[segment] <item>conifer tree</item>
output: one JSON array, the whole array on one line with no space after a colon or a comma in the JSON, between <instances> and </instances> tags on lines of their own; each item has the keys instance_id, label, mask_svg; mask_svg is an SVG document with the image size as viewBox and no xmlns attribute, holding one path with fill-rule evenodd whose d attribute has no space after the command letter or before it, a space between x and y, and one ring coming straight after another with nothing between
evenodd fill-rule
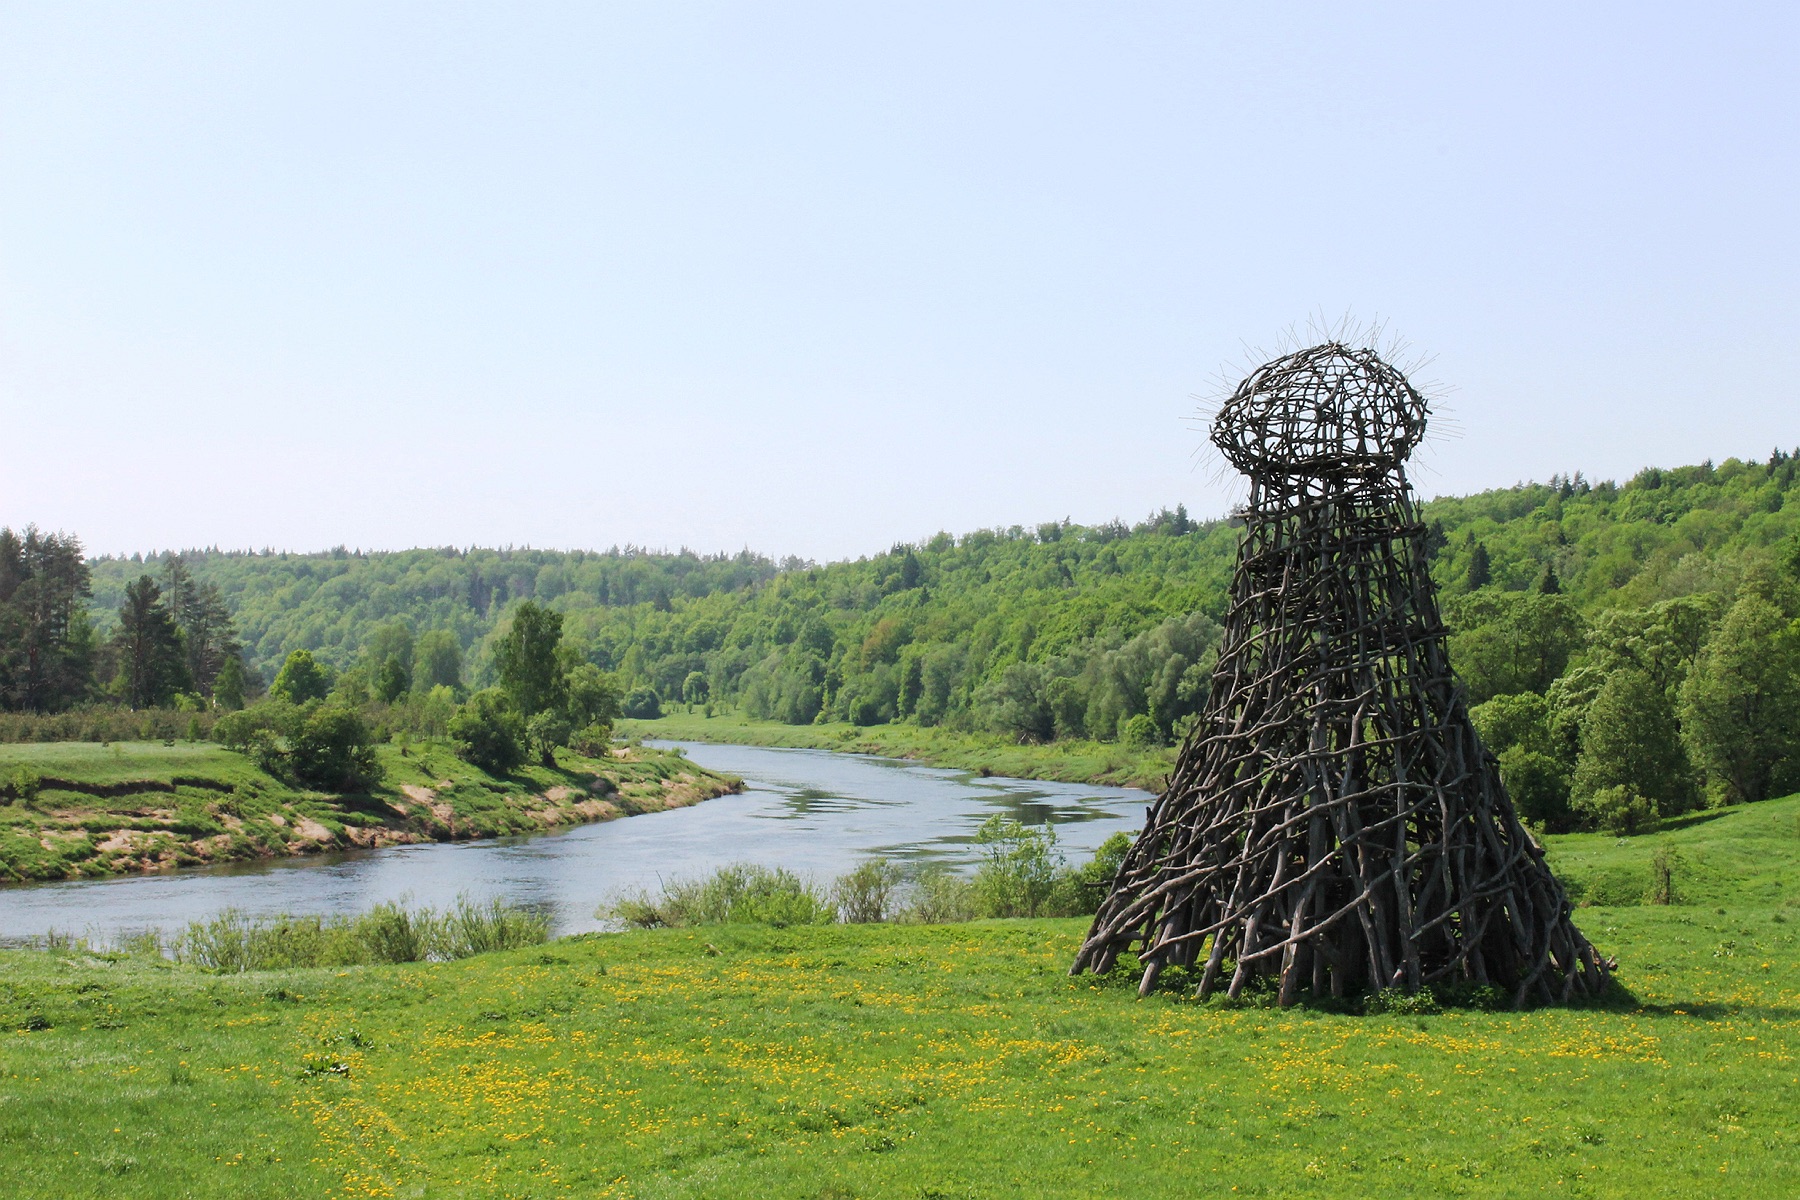
<instances>
[{"instance_id":1,"label":"conifer tree","mask_svg":"<svg viewBox=\"0 0 1800 1200\"><path fill-rule=\"evenodd\" d=\"M1472 592L1488 585L1491 581L1491 566L1488 552L1482 543L1476 542L1471 555L1466 584L1467 590Z\"/></svg>"},{"instance_id":2,"label":"conifer tree","mask_svg":"<svg viewBox=\"0 0 1800 1200\"><path fill-rule=\"evenodd\" d=\"M221 592L215 584L197 582L181 555L172 555L165 565L164 602L182 631L188 674L193 686L204 694L213 695L216 678L228 660L239 655L241 650L233 620Z\"/></svg>"},{"instance_id":3,"label":"conifer tree","mask_svg":"<svg viewBox=\"0 0 1800 1200\"><path fill-rule=\"evenodd\" d=\"M181 630L163 600L161 590L148 573L126 587L126 599L119 612L120 626L113 642L120 666L116 685L123 700L132 709L165 705L191 684Z\"/></svg>"},{"instance_id":4,"label":"conifer tree","mask_svg":"<svg viewBox=\"0 0 1800 1200\"><path fill-rule=\"evenodd\" d=\"M94 648L93 627L80 601L90 594L89 570L77 537L42 533L29 525L21 536L10 529L0 529L0 708L43 712L58 711L87 694Z\"/></svg>"}]
</instances>

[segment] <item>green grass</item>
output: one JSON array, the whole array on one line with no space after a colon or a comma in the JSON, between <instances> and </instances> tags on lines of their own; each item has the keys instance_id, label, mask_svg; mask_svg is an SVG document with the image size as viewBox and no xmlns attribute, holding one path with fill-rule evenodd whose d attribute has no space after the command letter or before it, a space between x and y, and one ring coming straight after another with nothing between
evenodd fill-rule
<instances>
[{"instance_id":1,"label":"green grass","mask_svg":"<svg viewBox=\"0 0 1800 1200\"><path fill-rule=\"evenodd\" d=\"M426 741L378 747L385 779L368 794L343 796L299 790L263 772L244 756L210 743L0 743L0 784L13 784L22 769L43 781L35 797L0 804L0 880L34 880L85 877L409 842L500 836L675 807L715 796L736 787L736 781L708 772L676 754L641 747L601 761L560 751L556 768L528 765L507 776L493 776L455 757L444 742Z\"/></svg>"},{"instance_id":2,"label":"green grass","mask_svg":"<svg viewBox=\"0 0 1800 1200\"><path fill-rule=\"evenodd\" d=\"M1578 904L1629 905L1648 903L1653 889L1653 861L1662 853L1669 868L1676 902L1687 904L1778 907L1800 904L1800 800L1799 796L1751 805L1703 811L1665 822L1662 832L1627 838L1601 834L1562 835L1547 839L1551 862Z\"/></svg>"},{"instance_id":3,"label":"green grass","mask_svg":"<svg viewBox=\"0 0 1800 1200\"><path fill-rule=\"evenodd\" d=\"M242 756L209 742L177 742L172 746L154 742L110 743L50 742L0 744L0 774L22 766L41 774L104 784L134 779L169 780L178 775L203 775L244 782L263 776Z\"/></svg>"},{"instance_id":4,"label":"green grass","mask_svg":"<svg viewBox=\"0 0 1800 1200\"><path fill-rule=\"evenodd\" d=\"M1578 885L1632 869L1667 841L1710 868L1692 879L1704 905L1582 907L1577 919L1605 953L1618 955L1629 998L1607 1008L1366 1016L1210 1005L1063 974L1085 925L1079 920L1002 921L953 926L722 927L588 936L450 963L214 975L149 959L46 951L0 953L0 1175L41 1196L907 1197L1176 1196L1416 1197L1619 1196L1791 1197L1800 1193L1800 904L1790 892L1800 796L1627 842L1555 838L1551 849ZM1739 887L1725 882L1736 861L1750 865Z\"/></svg>"},{"instance_id":5,"label":"green grass","mask_svg":"<svg viewBox=\"0 0 1800 1200\"><path fill-rule=\"evenodd\" d=\"M927 764L1022 778L1132 786L1158 791L1174 765L1175 751L1172 747L1134 748L1111 742L1067 740L1042 745L1013 743L998 735L898 724L862 727L838 722L800 726L750 719L728 711L709 718L699 713L671 712L658 720L622 720L621 732L634 737L721 742L735 744L836 750L916 760Z\"/></svg>"}]
</instances>

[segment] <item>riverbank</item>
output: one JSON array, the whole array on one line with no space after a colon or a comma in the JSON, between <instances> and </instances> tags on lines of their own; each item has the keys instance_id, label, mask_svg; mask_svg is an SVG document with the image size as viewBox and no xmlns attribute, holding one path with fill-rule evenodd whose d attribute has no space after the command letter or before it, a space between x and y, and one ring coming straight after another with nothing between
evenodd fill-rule
<instances>
[{"instance_id":1,"label":"riverbank","mask_svg":"<svg viewBox=\"0 0 1800 1200\"><path fill-rule=\"evenodd\" d=\"M365 795L335 795L299 790L257 768L247 757L208 742L46 743L0 745L0 879L11 881L74 879L352 849L519 834L682 807L741 789L740 780L700 768L677 752L630 746L599 760L559 750L556 767L526 766L507 776L493 776L455 757L446 742L378 746L384 781Z\"/></svg>"},{"instance_id":2,"label":"riverbank","mask_svg":"<svg viewBox=\"0 0 1800 1200\"><path fill-rule=\"evenodd\" d=\"M1020 778L1134 787L1159 793L1175 762L1174 747L1135 749L1117 743L1071 740L1039 745L1017 744L999 736L901 724L863 727L837 723L798 726L752 720L732 712L711 716L676 712L655 720L626 720L619 723L620 732L630 737L718 742L759 746L831 750L913 760L927 765L962 769Z\"/></svg>"}]
</instances>

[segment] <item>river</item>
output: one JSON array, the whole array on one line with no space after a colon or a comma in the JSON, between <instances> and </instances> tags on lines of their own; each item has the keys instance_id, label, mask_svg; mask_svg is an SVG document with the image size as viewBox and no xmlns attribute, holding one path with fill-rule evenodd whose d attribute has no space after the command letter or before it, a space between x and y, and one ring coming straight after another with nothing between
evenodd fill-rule
<instances>
[{"instance_id":1,"label":"river","mask_svg":"<svg viewBox=\"0 0 1800 1200\"><path fill-rule=\"evenodd\" d=\"M1150 794L1134 789L990 777L881 758L832 752L672 742L701 766L744 778L746 791L685 808L525 837L421 845L106 879L0 887L0 943L16 943L55 931L107 942L154 926L171 932L230 907L253 913L333 914L360 911L382 901L404 899L441 908L464 892L480 900L494 895L550 914L557 935L603 928L596 908L621 892L657 888L660 880L701 875L728 863L745 861L785 867L825 883L871 854L915 864L932 861L967 870L979 859L974 830L996 812L1032 825L1052 824L1068 860L1078 863L1113 832L1139 829Z\"/></svg>"}]
</instances>

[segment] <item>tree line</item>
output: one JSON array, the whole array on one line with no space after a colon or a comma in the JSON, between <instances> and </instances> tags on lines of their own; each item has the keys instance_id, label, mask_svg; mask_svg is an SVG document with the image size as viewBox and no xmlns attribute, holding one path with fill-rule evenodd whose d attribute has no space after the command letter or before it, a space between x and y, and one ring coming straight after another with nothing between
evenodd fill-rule
<instances>
[{"instance_id":1,"label":"tree line","mask_svg":"<svg viewBox=\"0 0 1800 1200\"><path fill-rule=\"evenodd\" d=\"M332 688L369 697L371 720L443 733L476 694L500 688L514 723L490 699L478 702L525 755L540 752L528 724L547 709L506 680L519 638L550 614L566 673L582 663L606 677L624 715L653 715L671 703L789 722L910 723L995 732L1021 740L1177 741L1205 700L1240 529L1230 520L1196 523L1179 507L1134 525L1056 523L933 537L865 558L823 566L747 555L560 554L535 551L416 551L390 555L157 555L124 579L121 559L91 566L113 581L80 611L80 554L32 532L32 588L7 590L6 703L55 706L102 694L127 697L140 659L145 680L182 678L136 642L168 643L155 617L132 607L147 575L183 636L186 678L204 679L193 648L225 644L171 574L174 560L242 626L251 611L262 633L245 637L246 695L303 649ZM1767 459L1645 471L1622 484L1568 477L1427 503L1428 545L1453 636L1452 653L1484 731L1527 815L1551 828L1622 827L1713 799L1752 799L1795 785L1791 681L1796 458L1778 451ZM35 657L16 648L60 637L65 650ZM110 645L112 656L81 685L68 685Z\"/></svg>"},{"instance_id":2,"label":"tree line","mask_svg":"<svg viewBox=\"0 0 1800 1200\"><path fill-rule=\"evenodd\" d=\"M243 658L232 615L217 585L196 580L179 555L166 559L157 575L144 573L127 583L109 634L101 636L86 601L92 596L91 571L77 537L28 527L21 532L0 527L0 710L52 714L84 703L111 702L133 709L168 707L181 699L196 707L217 701L227 707L242 707L247 690L260 690Z\"/></svg>"}]
</instances>

